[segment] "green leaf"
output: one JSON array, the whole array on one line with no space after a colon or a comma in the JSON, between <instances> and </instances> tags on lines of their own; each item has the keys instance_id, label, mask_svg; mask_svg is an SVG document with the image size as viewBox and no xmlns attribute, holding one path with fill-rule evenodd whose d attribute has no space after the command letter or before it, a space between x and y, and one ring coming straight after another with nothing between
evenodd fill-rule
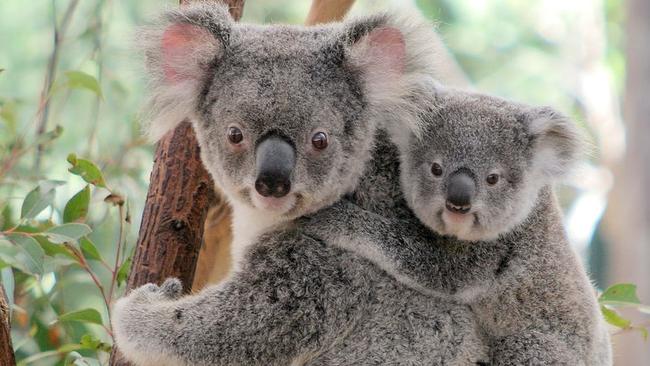
<instances>
[{"instance_id":1,"label":"green leaf","mask_svg":"<svg viewBox=\"0 0 650 366\"><path fill-rule=\"evenodd\" d=\"M1 283L4 288L8 303L10 307L14 305L14 301L15 281L12 267L5 267L0 270L0 275Z\"/></svg>"},{"instance_id":2,"label":"green leaf","mask_svg":"<svg viewBox=\"0 0 650 366\"><path fill-rule=\"evenodd\" d=\"M18 249L18 251L14 253L16 262L22 266L16 268L27 271L27 273L38 274L43 274L43 264L45 257L45 253L37 241L33 237L25 235L15 234L11 234L7 237ZM14 263L9 263L13 265Z\"/></svg>"},{"instance_id":3,"label":"green leaf","mask_svg":"<svg viewBox=\"0 0 650 366\"><path fill-rule=\"evenodd\" d=\"M91 308L87 308L81 310L69 312L59 316L58 319L59 322L82 322L103 325L102 318L100 314L97 310Z\"/></svg>"},{"instance_id":4,"label":"green leaf","mask_svg":"<svg viewBox=\"0 0 650 366\"><path fill-rule=\"evenodd\" d=\"M0 230L6 230L14 226L14 224L12 220L12 215L11 208L8 204L6 205L5 205L0 213Z\"/></svg>"},{"instance_id":5,"label":"green leaf","mask_svg":"<svg viewBox=\"0 0 650 366\"><path fill-rule=\"evenodd\" d=\"M67 258L71 259L79 264L79 259L72 253L68 247L64 245L60 245L60 243L53 243L45 236L36 236L35 238L39 243L45 252L47 256L54 257L58 255L61 255Z\"/></svg>"},{"instance_id":6,"label":"green leaf","mask_svg":"<svg viewBox=\"0 0 650 366\"><path fill-rule=\"evenodd\" d=\"M68 154L67 161L73 166L67 170L71 171L70 172L81 177L87 182L96 186L106 188L106 184L103 175L101 171L94 163L90 161L85 159L77 158L75 154Z\"/></svg>"},{"instance_id":7,"label":"green leaf","mask_svg":"<svg viewBox=\"0 0 650 366\"><path fill-rule=\"evenodd\" d=\"M132 262L132 258L130 257L129 257L122 263L118 271L116 278L118 286L121 286L126 280L130 271Z\"/></svg>"},{"instance_id":8,"label":"green leaf","mask_svg":"<svg viewBox=\"0 0 650 366\"><path fill-rule=\"evenodd\" d=\"M64 183L65 182L53 181L41 181L38 186L28 193L23 202L21 209L21 218L33 218L36 216L46 208L51 205L54 199L56 187Z\"/></svg>"},{"instance_id":9,"label":"green leaf","mask_svg":"<svg viewBox=\"0 0 650 366\"><path fill-rule=\"evenodd\" d=\"M100 350L105 352L110 353L112 348L110 344L105 343L91 334L86 334L81 337L80 344L84 349L96 350Z\"/></svg>"},{"instance_id":10,"label":"green leaf","mask_svg":"<svg viewBox=\"0 0 650 366\"><path fill-rule=\"evenodd\" d=\"M84 237L79 240L80 247L85 257L92 260L102 261L103 259L99 251L95 245L91 240L86 237Z\"/></svg>"},{"instance_id":11,"label":"green leaf","mask_svg":"<svg viewBox=\"0 0 650 366\"><path fill-rule=\"evenodd\" d=\"M99 366L102 364L97 360L92 358L84 357L76 351L73 351L68 354L65 359L64 366Z\"/></svg>"},{"instance_id":12,"label":"green leaf","mask_svg":"<svg viewBox=\"0 0 650 366\"><path fill-rule=\"evenodd\" d=\"M631 326L631 321L622 317L619 313L613 310L601 305L600 308L605 320L609 323L617 327L625 329Z\"/></svg>"},{"instance_id":13,"label":"green leaf","mask_svg":"<svg viewBox=\"0 0 650 366\"><path fill-rule=\"evenodd\" d=\"M43 234L45 236L54 243L58 243L75 242L84 236L92 232L91 228L87 225L78 223L68 223L62 225L53 227L45 231Z\"/></svg>"},{"instance_id":14,"label":"green leaf","mask_svg":"<svg viewBox=\"0 0 650 366\"><path fill-rule=\"evenodd\" d=\"M617 306L624 306L628 305L633 306L640 304L640 301L636 293L636 285L632 284L618 284L611 286L603 292L600 296L598 300L600 304L612 305Z\"/></svg>"},{"instance_id":15,"label":"green leaf","mask_svg":"<svg viewBox=\"0 0 650 366\"><path fill-rule=\"evenodd\" d=\"M67 79L67 87L74 89L85 89L90 91L94 93L101 98L103 97L101 89L98 80L94 77L84 72L78 71L66 71L65 75Z\"/></svg>"},{"instance_id":16,"label":"green leaf","mask_svg":"<svg viewBox=\"0 0 650 366\"><path fill-rule=\"evenodd\" d=\"M84 221L87 216L90 199L90 188L87 184L84 189L75 194L67 203L64 209L63 218L64 222L67 223L78 221Z\"/></svg>"}]
</instances>

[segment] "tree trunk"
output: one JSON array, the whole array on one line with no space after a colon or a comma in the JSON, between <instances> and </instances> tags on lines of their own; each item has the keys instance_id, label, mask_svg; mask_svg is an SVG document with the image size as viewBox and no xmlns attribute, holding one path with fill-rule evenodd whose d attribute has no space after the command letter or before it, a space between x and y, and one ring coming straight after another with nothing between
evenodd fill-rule
<instances>
[{"instance_id":1,"label":"tree trunk","mask_svg":"<svg viewBox=\"0 0 650 366\"><path fill-rule=\"evenodd\" d=\"M329 22L340 21L347 13L356 0L313 0L310 10L306 19L305 24L310 26Z\"/></svg>"},{"instance_id":2,"label":"tree trunk","mask_svg":"<svg viewBox=\"0 0 650 366\"><path fill-rule=\"evenodd\" d=\"M10 313L11 309L9 307L3 286L0 283L0 366L15 366L16 364L11 340L10 327Z\"/></svg>"},{"instance_id":3,"label":"tree trunk","mask_svg":"<svg viewBox=\"0 0 650 366\"><path fill-rule=\"evenodd\" d=\"M199 251L202 245L204 225L209 208L215 205L225 205L224 200L219 200L214 188L214 183L200 161L200 149L190 122L185 121L167 135L158 143L138 240L132 266L126 289L132 289L150 282L160 283L169 277L178 277L185 286L185 291L189 292L193 282ZM236 20L240 18L243 10L244 0L229 0L224 2L230 6L230 13ZM129 365L114 349L110 365Z\"/></svg>"},{"instance_id":4,"label":"tree trunk","mask_svg":"<svg viewBox=\"0 0 650 366\"><path fill-rule=\"evenodd\" d=\"M629 0L624 4L627 8L626 39L626 80L624 106L624 115L626 130L626 156L614 173L616 180L610 198L605 223L606 235L610 243L611 263L610 278L617 282L631 282L637 284L639 296L643 302L650 302L650 269L647 264L650 259L650 203L648 192L650 184L650 145L648 141L650 134L650 104L649 100L650 90L650 42L648 38L650 31L650 2L646 0ZM627 332L614 338L616 365L647 365L650 360L650 345L637 332Z\"/></svg>"}]
</instances>

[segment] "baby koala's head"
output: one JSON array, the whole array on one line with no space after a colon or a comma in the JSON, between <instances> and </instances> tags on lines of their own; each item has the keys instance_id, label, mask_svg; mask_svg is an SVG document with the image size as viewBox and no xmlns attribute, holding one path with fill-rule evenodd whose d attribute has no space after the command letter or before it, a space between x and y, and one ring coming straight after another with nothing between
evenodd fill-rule
<instances>
[{"instance_id":1,"label":"baby koala's head","mask_svg":"<svg viewBox=\"0 0 650 366\"><path fill-rule=\"evenodd\" d=\"M576 126L564 116L547 107L532 107L491 96L456 90L438 90L433 101L434 107L423 118L423 130L420 136L409 132L395 137L401 154L401 184L408 204L421 221L439 234L453 236L467 241L491 240L512 229L527 217L535 205L540 189L566 173L577 159L581 144L580 134Z\"/></svg>"}]
</instances>

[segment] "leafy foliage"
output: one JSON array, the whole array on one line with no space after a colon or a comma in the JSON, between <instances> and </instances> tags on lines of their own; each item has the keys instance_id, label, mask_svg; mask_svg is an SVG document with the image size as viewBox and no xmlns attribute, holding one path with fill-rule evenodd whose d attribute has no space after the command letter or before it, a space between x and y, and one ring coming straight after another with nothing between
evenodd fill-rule
<instances>
[{"instance_id":1,"label":"leafy foliage","mask_svg":"<svg viewBox=\"0 0 650 366\"><path fill-rule=\"evenodd\" d=\"M647 340L649 332L648 325L639 325L633 324L631 320L624 318L616 308L626 307L635 309L643 313L650 313L650 306L642 304L638 297L636 292L637 286L633 284L621 283L609 287L599 296L598 301L600 305L601 311L606 321L610 324L624 331L632 330L637 331Z\"/></svg>"}]
</instances>

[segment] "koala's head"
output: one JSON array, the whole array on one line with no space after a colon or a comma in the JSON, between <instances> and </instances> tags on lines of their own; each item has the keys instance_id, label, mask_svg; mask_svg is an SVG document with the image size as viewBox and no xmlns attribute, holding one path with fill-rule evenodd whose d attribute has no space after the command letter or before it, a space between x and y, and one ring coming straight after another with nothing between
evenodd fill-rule
<instances>
[{"instance_id":1,"label":"koala's head","mask_svg":"<svg viewBox=\"0 0 650 366\"><path fill-rule=\"evenodd\" d=\"M578 158L581 138L575 125L564 116L547 107L532 107L485 95L453 90L440 90L431 101L433 109L423 117L424 126L422 135L404 134L397 139L402 161L401 182L407 202L421 221L438 233L470 241L491 240L512 229L528 216L536 202L540 189L566 173Z\"/></svg>"},{"instance_id":2,"label":"koala's head","mask_svg":"<svg viewBox=\"0 0 650 366\"><path fill-rule=\"evenodd\" d=\"M190 117L200 144L203 163L227 197L234 203L288 217L296 217L331 203L354 187L369 156L378 116L393 105L398 107L412 80L432 72L424 34L432 32L431 27L383 15L314 27L279 25L263 26L234 23L224 6L200 4L185 7L166 13L161 25L147 32L145 38L148 71L152 79L149 133L153 139L158 139L186 117Z\"/></svg>"}]
</instances>

